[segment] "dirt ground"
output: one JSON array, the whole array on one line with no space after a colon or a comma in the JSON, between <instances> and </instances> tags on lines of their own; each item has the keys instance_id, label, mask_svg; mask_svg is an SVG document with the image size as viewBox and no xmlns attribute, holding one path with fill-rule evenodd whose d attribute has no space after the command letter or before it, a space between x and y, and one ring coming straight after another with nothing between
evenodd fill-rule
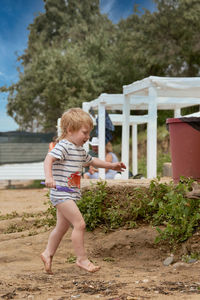
<instances>
[{"instance_id":1,"label":"dirt ground","mask_svg":"<svg viewBox=\"0 0 200 300\"><path fill-rule=\"evenodd\" d=\"M53 261L53 269L54 275L48 275L44 272L42 263L40 259L40 254L45 247L51 229L45 226L32 229L31 224L36 221L40 213L48 209L45 204L47 189L16 189L10 190L0 189L0 299L57 300L73 299L90 300L100 299L111 300L167 299L174 300L178 299L193 300L200 299L200 262L186 263L182 262L179 256L175 257L173 264L164 267L163 261L172 254L167 247L154 244L155 230L150 226L142 226L136 229L127 230L123 229L114 231L107 234L100 230L86 233L85 243L90 259L101 266L100 272L89 274L74 265L74 256L69 231L62 241ZM197 233L191 240L194 246L199 247L200 237Z\"/></svg>"}]
</instances>

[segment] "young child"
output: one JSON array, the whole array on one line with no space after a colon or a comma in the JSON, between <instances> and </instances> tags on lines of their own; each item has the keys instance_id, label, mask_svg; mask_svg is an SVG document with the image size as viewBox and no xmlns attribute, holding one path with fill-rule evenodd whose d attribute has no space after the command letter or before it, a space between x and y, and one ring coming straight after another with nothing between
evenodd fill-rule
<instances>
[{"instance_id":1,"label":"young child","mask_svg":"<svg viewBox=\"0 0 200 300\"><path fill-rule=\"evenodd\" d=\"M101 268L94 265L88 258L84 246L84 240L85 222L75 202L81 198L80 189L80 181L82 169L83 166L91 165L98 168L109 168L120 172L127 167L121 162L112 163L103 161L97 158L93 158L84 150L83 145L90 137L90 132L93 127L93 122L88 113L79 108L71 108L62 115L61 122L61 135L58 142L55 146L52 151L48 153L44 161L45 181L45 185L50 188L50 197L51 203L57 208L57 223L55 228L50 234L46 248L41 255L41 258L44 264L45 271L50 274L53 274L51 268L53 257L64 235L67 231L71 224L73 228L71 237L73 247L77 258L76 261L77 266L89 272L96 272ZM70 188L70 192L62 191L56 189L57 185Z\"/></svg>"}]
</instances>

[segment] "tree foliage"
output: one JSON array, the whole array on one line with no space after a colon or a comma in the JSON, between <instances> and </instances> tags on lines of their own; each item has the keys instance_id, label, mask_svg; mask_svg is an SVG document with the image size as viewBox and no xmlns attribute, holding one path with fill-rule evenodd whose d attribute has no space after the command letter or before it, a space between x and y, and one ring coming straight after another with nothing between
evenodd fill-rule
<instances>
[{"instance_id":1,"label":"tree foliage","mask_svg":"<svg viewBox=\"0 0 200 300\"><path fill-rule=\"evenodd\" d=\"M74 106L81 106L82 102L94 99L102 92L113 93L121 93L122 86L151 75L164 76L199 76L200 56L200 4L199 0L155 0L158 8L152 13L147 10L141 11L140 6L126 19L115 25L109 20L107 16L100 13L98 0L44 0L45 12L39 14L29 26L29 35L28 46L23 55L18 58L22 67L19 71L19 81L7 88L2 86L1 91L8 91L8 114L14 118L21 128L32 131L38 130L46 132L55 130L57 119L67 108Z\"/></svg>"},{"instance_id":2,"label":"tree foliage","mask_svg":"<svg viewBox=\"0 0 200 300\"><path fill-rule=\"evenodd\" d=\"M153 14L146 10L140 17L136 12L126 20L119 23L119 27L121 31L119 42L121 46L120 52L122 57L128 63L124 65L128 74L131 74L131 68L135 67L137 70L136 75L137 79L152 75L163 76L198 76L200 63L200 45L199 41L200 33L200 2L197 0L154 0L157 4L157 9Z\"/></svg>"}]
</instances>

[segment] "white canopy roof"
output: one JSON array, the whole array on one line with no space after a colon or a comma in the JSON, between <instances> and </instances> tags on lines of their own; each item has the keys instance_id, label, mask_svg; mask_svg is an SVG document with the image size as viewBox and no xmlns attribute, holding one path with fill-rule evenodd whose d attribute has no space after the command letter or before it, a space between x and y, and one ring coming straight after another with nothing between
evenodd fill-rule
<instances>
[{"instance_id":1,"label":"white canopy roof","mask_svg":"<svg viewBox=\"0 0 200 300\"><path fill-rule=\"evenodd\" d=\"M147 110L150 99L149 98L149 88L154 88L157 95L156 100L157 110L173 110L200 104L200 77L193 77L187 78L183 77L179 78L175 77L163 77L151 76L145 79L131 83L133 84L123 86L123 94L107 94L103 93L96 99L90 102L90 107L97 109L100 102L104 102L106 109L113 110L123 110L124 97L128 96L130 100L130 110Z\"/></svg>"},{"instance_id":2,"label":"white canopy roof","mask_svg":"<svg viewBox=\"0 0 200 300\"><path fill-rule=\"evenodd\" d=\"M147 96L149 87L153 87L156 89L158 98L159 97L200 97L200 77L163 77L151 76L141 80L137 81L129 85L127 85L123 86L123 94L127 95L130 94Z\"/></svg>"}]
</instances>

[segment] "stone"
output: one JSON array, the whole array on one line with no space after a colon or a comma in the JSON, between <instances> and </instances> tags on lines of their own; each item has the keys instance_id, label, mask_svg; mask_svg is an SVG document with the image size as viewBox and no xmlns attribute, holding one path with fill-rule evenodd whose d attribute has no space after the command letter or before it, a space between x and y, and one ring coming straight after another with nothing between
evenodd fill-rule
<instances>
[{"instance_id":1,"label":"stone","mask_svg":"<svg viewBox=\"0 0 200 300\"><path fill-rule=\"evenodd\" d=\"M196 259L192 258L188 260L188 263L194 263L198 260Z\"/></svg>"},{"instance_id":2,"label":"stone","mask_svg":"<svg viewBox=\"0 0 200 300\"><path fill-rule=\"evenodd\" d=\"M168 265L172 264L173 260L174 262L174 257L173 256L169 256L171 257L167 257L164 261L163 264L166 266L170 266Z\"/></svg>"},{"instance_id":3,"label":"stone","mask_svg":"<svg viewBox=\"0 0 200 300\"><path fill-rule=\"evenodd\" d=\"M190 265L186 263L182 262L178 262L174 264L173 267L176 268L180 269L183 268L188 268Z\"/></svg>"}]
</instances>

